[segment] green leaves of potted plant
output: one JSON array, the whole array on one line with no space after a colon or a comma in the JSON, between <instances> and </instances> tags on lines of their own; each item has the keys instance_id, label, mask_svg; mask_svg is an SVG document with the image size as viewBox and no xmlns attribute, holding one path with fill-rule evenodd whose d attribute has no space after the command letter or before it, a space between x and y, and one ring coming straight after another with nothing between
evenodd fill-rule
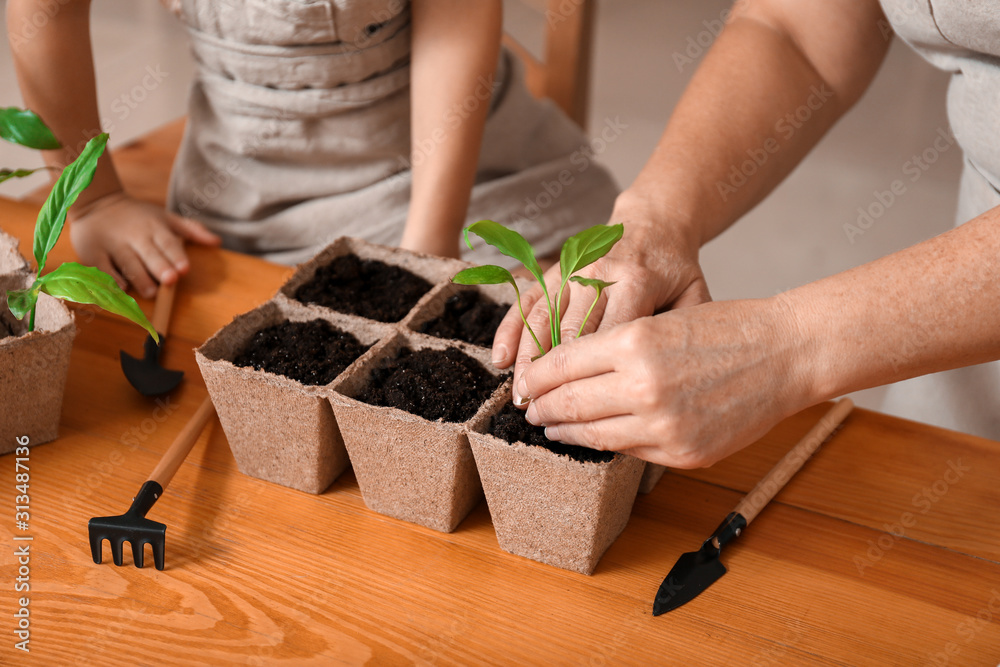
<instances>
[{"instance_id":1,"label":"green leaves of potted plant","mask_svg":"<svg viewBox=\"0 0 1000 667\"><path fill-rule=\"evenodd\" d=\"M561 283L554 302L550 297L541 268L529 243L518 233L490 220L482 220L465 229L465 241L472 248L468 233L473 232L505 255L518 260L535 278L541 286L549 315L550 343L553 348L561 342L561 312L557 305L561 303L563 291L570 280L586 286L595 287L596 295L576 335L580 335L603 290L614 283L574 275L608 253L623 235L623 224L609 226L599 225L589 228L569 238L564 244L560 252ZM510 283L514 288L521 317L541 356L545 351L534 331L529 327L521 306L519 290L512 274L505 268L493 264L464 269L452 278L455 283L467 285Z\"/></svg>"},{"instance_id":2,"label":"green leaves of potted plant","mask_svg":"<svg viewBox=\"0 0 1000 667\"><path fill-rule=\"evenodd\" d=\"M78 303L97 305L107 311L121 315L143 327L158 341L158 335L133 298L122 291L112 277L100 270L73 262L64 263L48 274L42 275L49 253L54 247L64 227L69 208L74 204L80 194L91 182L99 159L105 148L109 136L105 132L90 140L76 160L64 169L54 185L37 218L33 243L33 254L37 264L37 277L27 289L7 291L8 308L18 320L30 313L28 332L33 331L39 293L43 292L57 298Z\"/></svg>"},{"instance_id":3,"label":"green leaves of potted plant","mask_svg":"<svg viewBox=\"0 0 1000 667\"><path fill-rule=\"evenodd\" d=\"M473 426L469 437L500 546L508 552L586 574L592 573L601 556L626 526L645 463L627 455L602 453L549 441L509 406L497 406L492 414L483 415ZM553 347L560 343L561 317L560 306L564 289L570 280L595 288L596 297L576 335L580 335L601 294L611 283L575 274L605 255L623 235L623 225L597 226L582 231L566 241L560 253L561 283L553 301L531 246L519 234L491 221L480 221L467 228L466 233L473 232L504 254L519 260L540 283L549 314L549 339ZM460 271L452 280L465 284L510 283L518 290L510 271L497 266L481 266ZM521 316L541 355L546 351L521 312Z\"/></svg>"},{"instance_id":4,"label":"green leaves of potted plant","mask_svg":"<svg viewBox=\"0 0 1000 667\"><path fill-rule=\"evenodd\" d=\"M98 161L106 146L108 135L102 134L90 140L76 160L62 171L38 215L33 240L33 253L38 271L32 277L24 265L0 277L0 320L11 334L0 340L0 402L4 407L0 420L0 454L15 448L14 438L27 435L32 445L56 438L70 350L75 332L72 316L60 300L96 305L140 324L156 338L156 333L135 301L121 290L111 277L95 268L69 261L43 276L47 260L63 229L68 211L83 190L91 183ZM47 149L59 148L59 143L40 119L30 111L8 108L0 110L0 138L32 148ZM0 180L25 176L38 170L7 169L0 171Z\"/></svg>"}]
</instances>

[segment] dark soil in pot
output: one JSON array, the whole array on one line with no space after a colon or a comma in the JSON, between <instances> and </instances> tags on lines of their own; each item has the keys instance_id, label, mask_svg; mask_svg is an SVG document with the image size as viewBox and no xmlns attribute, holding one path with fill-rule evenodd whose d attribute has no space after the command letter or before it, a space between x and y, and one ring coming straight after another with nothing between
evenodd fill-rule
<instances>
[{"instance_id":1,"label":"dark soil in pot","mask_svg":"<svg viewBox=\"0 0 1000 667\"><path fill-rule=\"evenodd\" d=\"M354 255L343 255L318 269L312 279L296 290L294 298L301 302L319 305L344 313L352 314L383 322L396 322L402 319L432 287L428 281L402 268L389 265L377 260L362 259Z\"/></svg>"},{"instance_id":2,"label":"dark soil in pot","mask_svg":"<svg viewBox=\"0 0 1000 667\"><path fill-rule=\"evenodd\" d=\"M490 434L509 443L521 442L527 445L542 447L556 454L566 456L575 461L583 463L589 462L604 463L612 461L616 455L612 452L595 450L587 447L566 444L556 441L549 440L544 434L544 428L530 424L524 417L524 411L517 408L511 403L507 402L499 413L492 418L489 430Z\"/></svg>"},{"instance_id":3,"label":"dark soil in pot","mask_svg":"<svg viewBox=\"0 0 1000 667\"><path fill-rule=\"evenodd\" d=\"M423 325L419 332L441 338L455 339L487 348L492 344L495 332L510 306L498 304L474 290L461 290L447 299L442 316Z\"/></svg>"},{"instance_id":4,"label":"dark soil in pot","mask_svg":"<svg viewBox=\"0 0 1000 667\"><path fill-rule=\"evenodd\" d=\"M306 385L325 385L330 383L348 366L365 352L370 346L360 343L354 335L336 328L325 320L313 320L306 322L295 322L287 321L267 327L254 334L245 347L233 360L233 364L282 375Z\"/></svg>"},{"instance_id":5,"label":"dark soil in pot","mask_svg":"<svg viewBox=\"0 0 1000 667\"><path fill-rule=\"evenodd\" d=\"M373 405L397 408L432 421L460 423L468 420L502 383L506 376L499 377L492 374L477 361L456 349L450 348L442 351L430 349L414 351L402 347L398 354L374 369L366 388L357 396L357 400Z\"/></svg>"}]
</instances>

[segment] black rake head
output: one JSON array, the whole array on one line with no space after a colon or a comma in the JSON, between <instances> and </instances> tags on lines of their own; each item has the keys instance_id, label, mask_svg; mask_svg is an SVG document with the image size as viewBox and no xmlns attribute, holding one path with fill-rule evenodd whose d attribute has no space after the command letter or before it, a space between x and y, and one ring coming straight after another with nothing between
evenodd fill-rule
<instances>
[{"instance_id":1,"label":"black rake head","mask_svg":"<svg viewBox=\"0 0 1000 667\"><path fill-rule=\"evenodd\" d=\"M123 545L126 541L131 544L133 560L136 567L142 568L144 564L144 547L147 543L152 545L155 566L157 570L164 570L165 537L166 525L144 518L146 514L162 493L162 487L156 481L147 481L143 485L127 512L123 515L91 518L88 524L90 545L93 559L96 564L102 564L103 540L109 540L114 564L120 567L123 563Z\"/></svg>"}]
</instances>

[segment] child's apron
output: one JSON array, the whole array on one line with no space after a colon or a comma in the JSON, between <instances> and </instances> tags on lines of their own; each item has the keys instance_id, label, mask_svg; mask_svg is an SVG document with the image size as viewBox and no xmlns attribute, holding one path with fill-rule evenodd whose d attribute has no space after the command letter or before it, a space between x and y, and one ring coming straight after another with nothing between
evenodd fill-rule
<instances>
[{"instance_id":1,"label":"child's apron","mask_svg":"<svg viewBox=\"0 0 1000 667\"><path fill-rule=\"evenodd\" d=\"M168 205L174 211L200 220L223 237L225 247L287 264L302 262L342 234L394 246L400 241L410 198L409 4L401 0L167 0L189 28L198 70L192 89L187 129L173 170ZM552 103L533 99L527 91L517 59L504 52L494 84L486 80L445 121L456 124L476 105L491 104L468 221L489 218L515 226L543 255L556 251L565 237L589 225L608 222L617 190L606 171L592 162L584 136ZM509 265L513 261L481 246L465 258ZM435 147L416 147L415 161Z\"/></svg>"},{"instance_id":2,"label":"child's apron","mask_svg":"<svg viewBox=\"0 0 1000 667\"><path fill-rule=\"evenodd\" d=\"M956 224L961 224L1000 205L1000 29L1000 4L993 2L970 2L959 0L880 0L883 8L896 33L935 66L952 73L947 99L949 119L955 137L964 152L965 162L961 182ZM993 362L945 372L931 374L891 385L882 407L885 412L994 439L1000 439L1000 363ZM934 333L934 321L922 321L914 327L913 346ZM975 297L958 294L956 300ZM1000 258L990 258L999 264Z\"/></svg>"}]
</instances>

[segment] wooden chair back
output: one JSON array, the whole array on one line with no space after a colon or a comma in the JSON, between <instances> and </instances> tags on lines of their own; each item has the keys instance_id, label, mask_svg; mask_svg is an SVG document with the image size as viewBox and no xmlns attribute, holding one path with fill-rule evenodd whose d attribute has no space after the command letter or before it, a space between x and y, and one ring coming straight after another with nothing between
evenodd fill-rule
<instances>
[{"instance_id":1,"label":"wooden chair back","mask_svg":"<svg viewBox=\"0 0 1000 667\"><path fill-rule=\"evenodd\" d=\"M525 64L527 84L534 96L550 98L573 120L582 128L586 128L593 35L596 0L546 0L545 20L546 24L544 62L540 61L510 35L505 33L504 42Z\"/></svg>"}]
</instances>

